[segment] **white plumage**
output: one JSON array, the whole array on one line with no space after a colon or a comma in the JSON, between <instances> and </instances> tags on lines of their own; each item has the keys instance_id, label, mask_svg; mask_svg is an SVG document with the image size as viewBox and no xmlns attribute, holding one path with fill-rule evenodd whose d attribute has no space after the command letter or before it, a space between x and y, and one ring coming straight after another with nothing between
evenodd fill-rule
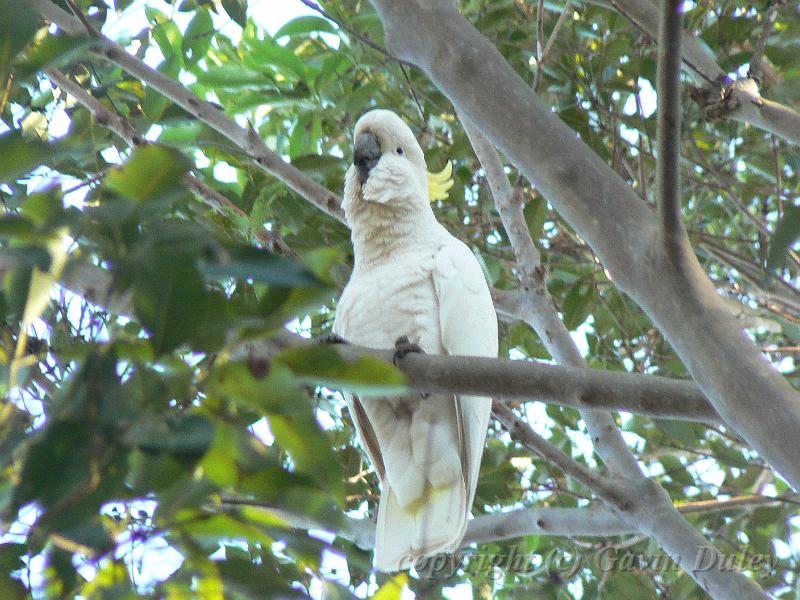
<instances>
[{"instance_id":1,"label":"white plumage","mask_svg":"<svg viewBox=\"0 0 800 600\"><path fill-rule=\"evenodd\" d=\"M355 268L338 304L334 332L353 343L376 348L393 348L397 339L404 335L428 353L497 357L497 319L482 269L469 249L436 221L428 200L427 171L424 156L410 129L396 114L385 110L374 110L362 116L355 128L356 149L354 163L346 174L343 208L352 231ZM474 496L491 408L491 399L436 395L425 398L415 395L391 399L347 396L351 414L363 444L383 482L377 522L375 565L384 572L408 568L419 557L457 550L464 535Z\"/></svg>"}]
</instances>

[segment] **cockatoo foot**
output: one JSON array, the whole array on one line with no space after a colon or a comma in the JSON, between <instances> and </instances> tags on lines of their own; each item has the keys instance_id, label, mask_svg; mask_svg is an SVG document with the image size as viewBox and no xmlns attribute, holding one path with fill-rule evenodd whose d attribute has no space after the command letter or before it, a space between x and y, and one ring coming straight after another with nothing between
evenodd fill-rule
<instances>
[{"instance_id":1,"label":"cockatoo foot","mask_svg":"<svg viewBox=\"0 0 800 600\"><path fill-rule=\"evenodd\" d=\"M317 343L322 344L349 344L349 342L339 335L335 333L328 333L320 336L316 338Z\"/></svg>"},{"instance_id":2,"label":"cockatoo foot","mask_svg":"<svg viewBox=\"0 0 800 600\"><path fill-rule=\"evenodd\" d=\"M395 352L393 358L393 364L396 366L398 362L408 354L411 353L424 353L424 351L418 344L410 342L409 337L404 335L398 338L395 342Z\"/></svg>"}]
</instances>

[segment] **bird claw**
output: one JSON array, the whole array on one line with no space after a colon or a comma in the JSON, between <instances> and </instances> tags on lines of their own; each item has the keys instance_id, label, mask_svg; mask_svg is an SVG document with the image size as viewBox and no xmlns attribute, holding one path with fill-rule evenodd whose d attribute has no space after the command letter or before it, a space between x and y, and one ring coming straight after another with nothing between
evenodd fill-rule
<instances>
[{"instance_id":1,"label":"bird claw","mask_svg":"<svg viewBox=\"0 0 800 600\"><path fill-rule=\"evenodd\" d=\"M424 351L417 343L411 343L408 337L404 335L398 338L395 343L395 350L392 363L397 366L399 360L400 360L410 353L424 353Z\"/></svg>"},{"instance_id":2,"label":"bird claw","mask_svg":"<svg viewBox=\"0 0 800 600\"><path fill-rule=\"evenodd\" d=\"M349 344L349 342L339 335L335 333L328 333L317 337L316 341L320 344Z\"/></svg>"}]
</instances>

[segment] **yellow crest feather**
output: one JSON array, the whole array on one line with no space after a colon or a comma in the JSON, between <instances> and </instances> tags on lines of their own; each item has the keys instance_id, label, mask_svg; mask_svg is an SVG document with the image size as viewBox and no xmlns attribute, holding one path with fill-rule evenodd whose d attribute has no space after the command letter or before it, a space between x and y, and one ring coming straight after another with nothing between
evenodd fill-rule
<instances>
[{"instance_id":1,"label":"yellow crest feather","mask_svg":"<svg viewBox=\"0 0 800 600\"><path fill-rule=\"evenodd\" d=\"M428 189L429 201L433 202L437 200L443 200L447 198L449 189L453 186L452 171L452 163L448 160L443 170L437 173L427 172L428 184Z\"/></svg>"}]
</instances>

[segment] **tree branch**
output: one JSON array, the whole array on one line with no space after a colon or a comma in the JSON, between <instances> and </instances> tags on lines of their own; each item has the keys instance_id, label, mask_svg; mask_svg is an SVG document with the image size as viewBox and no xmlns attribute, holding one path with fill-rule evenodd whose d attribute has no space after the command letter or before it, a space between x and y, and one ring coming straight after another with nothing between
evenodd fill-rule
<instances>
[{"instance_id":1,"label":"tree branch","mask_svg":"<svg viewBox=\"0 0 800 600\"><path fill-rule=\"evenodd\" d=\"M560 366L536 362L505 359L410 353L397 361L398 368L406 374L408 387L430 393L454 393L486 397L493 396L504 401L526 401L531 399L582 409L615 409L661 418L696 421L719 425L720 419L697 387L692 382L639 374ZM118 295L113 292L111 272L91 264L74 262L67 266L60 285L117 315L134 318L129 294ZM283 331L264 341L251 341L240 344L230 352L233 359L270 359L283 349L315 343L288 331ZM395 350L366 348L350 344L333 344L344 361L355 362L364 354L392 363ZM0 276L16 265L15 261L0 251Z\"/></svg>"},{"instance_id":2,"label":"tree branch","mask_svg":"<svg viewBox=\"0 0 800 600\"><path fill-rule=\"evenodd\" d=\"M727 115L731 119L751 124L774 134L789 142L800 145L800 112L786 106L762 97L758 89L758 84L752 79L738 81L731 86L737 101L736 108Z\"/></svg>"},{"instance_id":3,"label":"tree branch","mask_svg":"<svg viewBox=\"0 0 800 600\"><path fill-rule=\"evenodd\" d=\"M508 429L513 438L531 451L555 465L598 495L621 519L635 527L640 532L655 539L687 573L715 598L744 599L767 598L766 594L752 581L739 572L730 570L718 561L707 571L700 572L696 570L698 553L712 551L720 557L719 551L709 545L708 540L686 521L673 505L667 493L655 480L637 475L633 479L614 477L605 478L599 477L590 469L578 463L542 438L508 407L494 401L493 413Z\"/></svg>"},{"instance_id":4,"label":"tree branch","mask_svg":"<svg viewBox=\"0 0 800 600\"><path fill-rule=\"evenodd\" d=\"M576 461L536 433L523 419L514 414L511 408L495 400L492 406L493 415L505 426L512 438L524 447L550 464L558 468L576 481L584 485L609 505L627 511L631 506L617 485L612 482L611 478L600 475L590 468Z\"/></svg>"},{"instance_id":5,"label":"tree branch","mask_svg":"<svg viewBox=\"0 0 800 600\"><path fill-rule=\"evenodd\" d=\"M542 507L520 508L503 512L479 515L470 521L461 548L474 544L484 544L534 535L566 537L598 537L602 538L634 534L638 531L599 503L582 508ZM739 510L749 511L759 507L776 506L786 502L798 501L793 497L775 497L757 495L735 497L724 500L707 500L684 503L676 508L683 514L705 514L724 511ZM256 500L230 495L224 495L219 499L223 509L251 506L267 509L281 518L292 528L305 530L312 529L329 530L329 525L319 520ZM333 533L338 537L352 542L365 551L374 547L374 524L371 520L342 516L339 527Z\"/></svg>"},{"instance_id":6,"label":"tree branch","mask_svg":"<svg viewBox=\"0 0 800 600\"><path fill-rule=\"evenodd\" d=\"M707 115L712 118L728 118L748 123L772 133L792 143L800 144L800 114L792 108L761 97L757 90L758 84L750 78L732 83L723 69L719 67L715 60L693 35L684 36L682 51L683 62L705 81L704 93L712 98L727 90L733 93L737 101L720 105L715 101L709 106L705 105ZM621 13L635 26L653 39L657 39L657 33L659 29L658 8L651 0L610 0L598 2L610 5ZM755 84L756 94L741 88L751 88ZM760 60L758 52L753 55Z\"/></svg>"},{"instance_id":7,"label":"tree branch","mask_svg":"<svg viewBox=\"0 0 800 600\"><path fill-rule=\"evenodd\" d=\"M600 2L600 4L608 4L619 12L637 28L646 34L654 41L658 40L659 24L659 9L657 4L648 0L610 0ZM725 71L719 67L714 56L692 36L686 36L682 49L681 55L684 63L697 75L707 83L712 83L723 80L726 76Z\"/></svg>"},{"instance_id":8,"label":"tree branch","mask_svg":"<svg viewBox=\"0 0 800 600\"><path fill-rule=\"evenodd\" d=\"M719 417L696 386L691 382L654 376L553 365L531 361L518 361L506 359L410 353L397 361L398 368L405 373L411 388L430 393L450 393L497 398L507 402L535 400L582 409L613 409L660 418L696 421L719 425ZM134 317L129 294L119 295L114 293L111 272L91 264L74 262L67 266L60 285L119 316ZM231 353L233 359L270 359L283 349L314 343L286 330L263 342L247 342L239 345ZM354 363L364 354L392 363L394 350L372 349L349 344L332 345L344 360ZM16 265L15 259L0 252L0 276Z\"/></svg>"},{"instance_id":9,"label":"tree branch","mask_svg":"<svg viewBox=\"0 0 800 600\"><path fill-rule=\"evenodd\" d=\"M687 247L685 242L687 235L683 221L681 206L680 161L681 125L681 100L680 79L682 23L682 0L662 0L658 45L657 79L658 112L657 135L658 148L657 173L657 193L662 237L667 255L675 259L681 259L679 252Z\"/></svg>"},{"instance_id":10,"label":"tree branch","mask_svg":"<svg viewBox=\"0 0 800 600\"><path fill-rule=\"evenodd\" d=\"M762 61L768 40L773 28L776 19L779 6L783 3L782 0L775 0L770 3L766 14L763 20L762 30L754 50L751 56L750 61L748 76L752 78L759 79L762 71Z\"/></svg>"},{"instance_id":11,"label":"tree branch","mask_svg":"<svg viewBox=\"0 0 800 600\"><path fill-rule=\"evenodd\" d=\"M451 393L495 398L505 402L534 400L582 409L619 409L655 417L717 423L719 419L695 385L690 382L636 374L552 365L543 363L496 358L410 353L395 361L396 365L407 376L407 385L416 390L429 393ZM270 359L283 349L315 343L290 332L282 331L267 340L243 343L230 354L233 359ZM343 360L353 363L365 354L392 363L394 356L394 349L373 349L350 344L332 344ZM310 374L307 380L324 384L324 378L316 379Z\"/></svg>"},{"instance_id":12,"label":"tree branch","mask_svg":"<svg viewBox=\"0 0 800 600\"><path fill-rule=\"evenodd\" d=\"M538 93L543 73L543 67L544 47L545 43L544 36L544 0L539 0L536 15L536 28L537 32L536 39L536 52L537 66L534 79L533 88L534 93Z\"/></svg>"},{"instance_id":13,"label":"tree branch","mask_svg":"<svg viewBox=\"0 0 800 600\"><path fill-rule=\"evenodd\" d=\"M567 0L565 5L557 20L557 21L548 39L541 56L540 63L544 63L547 59L557 36L564 23L569 17L572 10L572 0ZM539 66L537 64L537 71Z\"/></svg>"}]
</instances>

